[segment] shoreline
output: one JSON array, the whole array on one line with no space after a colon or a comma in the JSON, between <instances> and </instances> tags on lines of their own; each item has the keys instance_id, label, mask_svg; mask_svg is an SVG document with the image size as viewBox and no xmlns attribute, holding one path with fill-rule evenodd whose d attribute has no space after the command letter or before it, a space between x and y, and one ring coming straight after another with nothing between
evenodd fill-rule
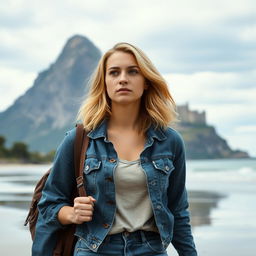
<instances>
[{"instance_id":1,"label":"shoreline","mask_svg":"<svg viewBox=\"0 0 256 256\"><path fill-rule=\"evenodd\" d=\"M32 166L45 165L52 164L52 162L41 162L37 163L29 162L22 162L16 161L18 162L14 161L13 162L7 161L1 161L0 159L0 167L3 166L15 166L13 167L18 166Z\"/></svg>"},{"instance_id":2,"label":"shoreline","mask_svg":"<svg viewBox=\"0 0 256 256\"><path fill-rule=\"evenodd\" d=\"M0 232L0 237L2 238L0 241L0 255L16 255L18 250L20 256L25 256L30 255L31 251L32 241L30 235L29 228L23 225L29 209L29 205L28 201L11 201L13 202L8 202L4 205L0 204L0 213L3 219L5 220L1 227ZM221 195L217 193L209 191L189 191L190 208L191 218L191 223L193 230L200 226L211 225L211 221L208 221L212 218L210 217L211 211L216 205L220 199ZM171 255L177 255L171 244L168 248L168 253ZM200 211L194 211L200 204ZM13 240L14 238L15 242L15 247L12 246ZM203 214L198 213L203 209ZM16 205L19 204L19 207Z\"/></svg>"},{"instance_id":3,"label":"shoreline","mask_svg":"<svg viewBox=\"0 0 256 256\"><path fill-rule=\"evenodd\" d=\"M221 159L223 160L187 160L187 186L192 229L195 242L198 251L198 255L211 256L221 255L244 256L254 256L256 249L256 223L252 221L255 217L256 205L251 203L255 200L256 186L256 162L251 159L247 160ZM17 255L24 256L31 255L31 238L27 227L22 226L27 215L32 193L36 182L50 165L43 165L29 164L21 165L17 164L0 165L0 202L6 206L0 206L0 214L4 220L0 230L0 255ZM169 255L176 256L178 255L174 248L170 245L167 250ZM15 247L11 246L15 240Z\"/></svg>"},{"instance_id":4,"label":"shoreline","mask_svg":"<svg viewBox=\"0 0 256 256\"><path fill-rule=\"evenodd\" d=\"M221 193L210 191L192 190L188 190L189 208L190 215L191 219L191 225L194 227L206 225L211 225L211 210L218 208L218 202L227 196ZM24 212L28 212L30 205L32 197L32 193L22 193L20 194L13 194L15 199L9 200L0 199L0 208L4 209L24 211ZM25 195L26 199L23 199ZM1 192L0 195L1 198Z\"/></svg>"},{"instance_id":5,"label":"shoreline","mask_svg":"<svg viewBox=\"0 0 256 256\"><path fill-rule=\"evenodd\" d=\"M48 162L30 162L15 160L11 161L8 159L0 159L0 167L5 165L10 166L15 166L20 165L24 166L29 165L27 166L35 165L33 166L44 165L52 164L52 161ZM251 157L235 158L204 158L200 159L196 158L188 158L187 157L186 162L191 161L223 161L228 160L232 161L241 160L256 160L256 156L249 156Z\"/></svg>"},{"instance_id":6,"label":"shoreline","mask_svg":"<svg viewBox=\"0 0 256 256\"><path fill-rule=\"evenodd\" d=\"M240 214L231 216L232 210L236 205L239 197L247 199L241 207L236 210L243 212L244 206L251 207L247 202L252 200L253 194L248 199L248 194L239 194L235 193L225 194L208 190L188 190L189 197L192 231L197 249L199 255L213 256L218 255L230 255L230 247L236 251L231 255L238 256L242 255L247 256L252 256L255 248L252 242L255 238L253 225L248 224L253 214L247 209L248 216L245 218ZM0 255L15 255L26 256L31 254L31 247L32 243L28 227L24 227L23 224L28 212L28 208L18 208L14 206L6 206L0 205L0 214L4 220L0 230L0 244ZM177 254L171 243L167 249L168 255L177 256ZM239 225L237 227L234 223L241 223L245 219L244 226ZM245 248L240 248L238 241L242 242ZM12 246L13 240L15 240L15 247ZM247 230L246 234L243 233Z\"/></svg>"}]
</instances>

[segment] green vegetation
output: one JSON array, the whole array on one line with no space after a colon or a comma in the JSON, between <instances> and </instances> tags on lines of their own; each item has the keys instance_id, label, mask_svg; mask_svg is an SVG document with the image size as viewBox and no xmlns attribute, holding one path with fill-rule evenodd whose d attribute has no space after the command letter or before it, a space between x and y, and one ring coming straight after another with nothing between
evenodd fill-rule
<instances>
[{"instance_id":1,"label":"green vegetation","mask_svg":"<svg viewBox=\"0 0 256 256\"><path fill-rule=\"evenodd\" d=\"M199 137L209 137L213 135L214 133L213 129L211 126L199 125L193 125L195 126L190 126L185 129L182 130L181 133L183 137L186 142L192 142L199 139Z\"/></svg>"},{"instance_id":2,"label":"green vegetation","mask_svg":"<svg viewBox=\"0 0 256 256\"><path fill-rule=\"evenodd\" d=\"M39 163L52 162L52 161L54 157L55 151L52 151L46 154L43 154L39 152L29 152L27 144L26 144L22 142L14 142L12 146L9 149L5 147L5 144L6 140L4 136L0 136L0 161L9 162L13 162L34 163Z\"/></svg>"}]
</instances>

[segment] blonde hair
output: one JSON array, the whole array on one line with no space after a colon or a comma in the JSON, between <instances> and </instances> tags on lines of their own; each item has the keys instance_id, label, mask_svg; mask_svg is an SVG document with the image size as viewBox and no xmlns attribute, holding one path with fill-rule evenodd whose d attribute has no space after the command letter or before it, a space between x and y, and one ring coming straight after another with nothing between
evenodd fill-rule
<instances>
[{"instance_id":1,"label":"blonde hair","mask_svg":"<svg viewBox=\"0 0 256 256\"><path fill-rule=\"evenodd\" d=\"M105 118L109 118L111 115L111 102L107 94L105 83L106 63L108 59L114 52L119 51L132 54L135 58L137 62L141 72L145 79L148 86L147 90L144 91L141 101L140 117L138 123L139 132L145 132L152 124L156 127L167 128L170 123L176 121L177 116L175 103L168 89L168 85L164 79L154 66L148 57L138 48L130 44L122 42L117 44L111 49L106 52L101 58L96 68L89 81L89 85L90 87L88 95L82 103L78 113L77 120L82 121L85 128L88 131L95 129Z\"/></svg>"}]
</instances>

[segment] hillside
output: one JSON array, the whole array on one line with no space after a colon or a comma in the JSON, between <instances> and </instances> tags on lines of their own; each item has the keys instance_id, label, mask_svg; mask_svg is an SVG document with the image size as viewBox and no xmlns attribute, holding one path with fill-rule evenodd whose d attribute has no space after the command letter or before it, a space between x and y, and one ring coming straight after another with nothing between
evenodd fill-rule
<instances>
[{"instance_id":1,"label":"hillside","mask_svg":"<svg viewBox=\"0 0 256 256\"><path fill-rule=\"evenodd\" d=\"M29 90L25 94L18 98L12 106L0 114L0 134L6 137L8 145L16 141L23 141L30 145L30 150L49 151L55 148L64 136L66 130L74 126L75 119L77 110L83 96L87 89L86 82L96 65L101 55L101 53L95 45L85 37L77 35L68 40L56 61L47 69L39 73L38 76Z\"/></svg>"},{"instance_id":2,"label":"hillside","mask_svg":"<svg viewBox=\"0 0 256 256\"><path fill-rule=\"evenodd\" d=\"M206 119L206 115L207 115L205 111L200 112L196 110L191 110L188 103L183 105L180 105L176 108L179 114L179 118L180 122L177 123L175 127L182 135L184 139L187 153L187 158L194 159L220 158L245 158L249 157L248 153L240 150L232 150L225 139L218 135L215 128L207 123Z\"/></svg>"},{"instance_id":3,"label":"hillside","mask_svg":"<svg viewBox=\"0 0 256 256\"><path fill-rule=\"evenodd\" d=\"M225 139L221 138L216 132L215 128L209 125L195 124L191 124L181 123L177 128L182 135L184 139L186 147L187 155L187 159L198 159L221 158L247 158L249 157L248 153L240 150L232 150Z\"/></svg>"}]
</instances>

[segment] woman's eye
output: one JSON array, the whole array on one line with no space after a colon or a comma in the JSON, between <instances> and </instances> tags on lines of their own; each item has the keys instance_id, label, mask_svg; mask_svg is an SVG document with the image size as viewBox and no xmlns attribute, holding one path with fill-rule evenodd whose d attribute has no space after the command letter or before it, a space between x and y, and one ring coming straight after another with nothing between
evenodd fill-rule
<instances>
[{"instance_id":1,"label":"woman's eye","mask_svg":"<svg viewBox=\"0 0 256 256\"><path fill-rule=\"evenodd\" d=\"M132 69L128 71L130 72L128 73L133 74L138 74L140 72L136 69Z\"/></svg>"},{"instance_id":2,"label":"woman's eye","mask_svg":"<svg viewBox=\"0 0 256 256\"><path fill-rule=\"evenodd\" d=\"M118 71L110 71L109 74L115 76L118 74Z\"/></svg>"}]
</instances>

